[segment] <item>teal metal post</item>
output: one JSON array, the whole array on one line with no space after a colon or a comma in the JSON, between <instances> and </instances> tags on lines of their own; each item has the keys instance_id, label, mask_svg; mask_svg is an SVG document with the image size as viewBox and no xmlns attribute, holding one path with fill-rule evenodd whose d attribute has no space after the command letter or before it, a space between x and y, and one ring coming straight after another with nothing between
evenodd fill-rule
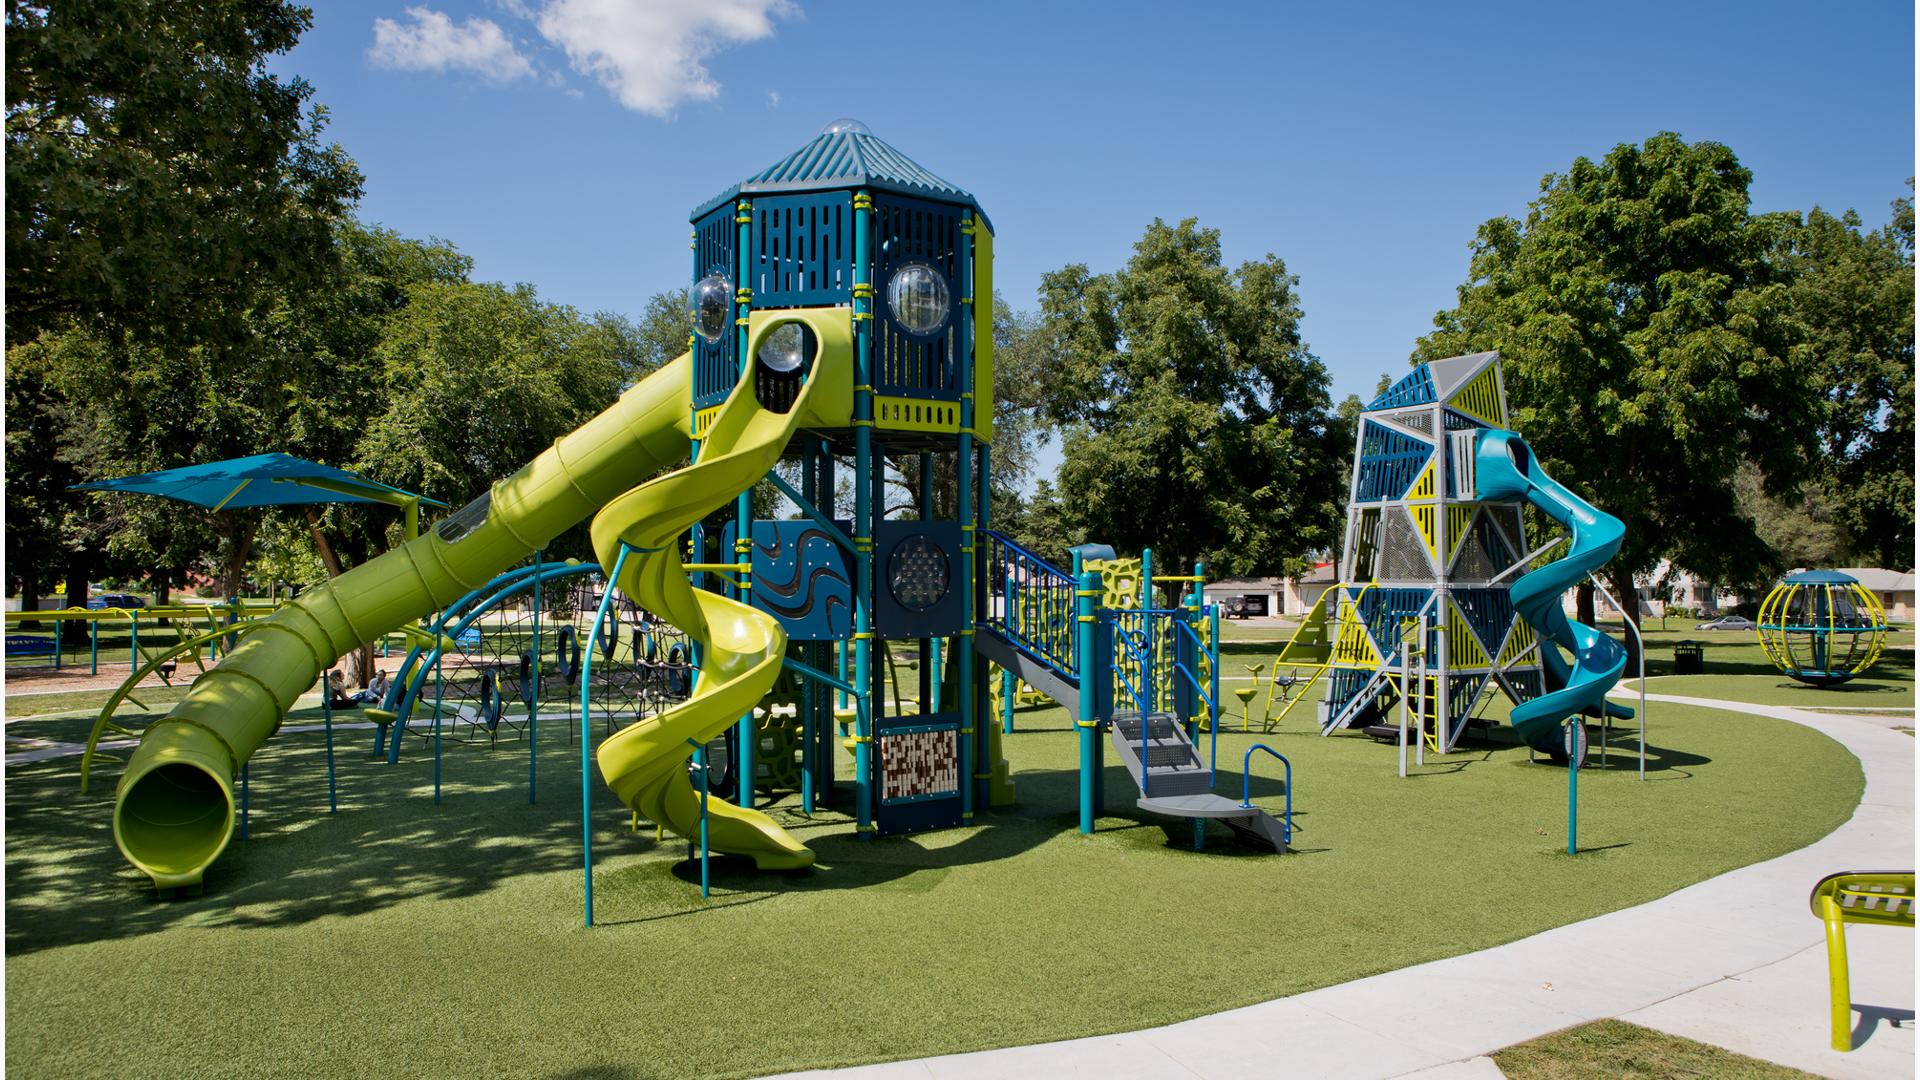
<instances>
[{"instance_id":1,"label":"teal metal post","mask_svg":"<svg viewBox=\"0 0 1920 1080\"><path fill-rule=\"evenodd\" d=\"M541 619L543 608L543 580L541 570L544 548L534 552L533 625L529 678L531 682L527 696L529 712L528 718L529 774L528 797L530 805L536 803L537 759L537 738L540 689L542 685L542 664Z\"/></svg>"},{"instance_id":2,"label":"teal metal post","mask_svg":"<svg viewBox=\"0 0 1920 1080\"><path fill-rule=\"evenodd\" d=\"M99 623L97 619L89 620L90 656L90 675L98 675L98 633ZM140 665L136 657L131 660L132 667L137 669Z\"/></svg>"},{"instance_id":3,"label":"teal metal post","mask_svg":"<svg viewBox=\"0 0 1920 1080\"><path fill-rule=\"evenodd\" d=\"M441 797L442 739L442 706L444 685L442 671L442 651L436 646L435 653L435 696L433 721L434 763L433 775L434 787L433 802L439 804Z\"/></svg>"},{"instance_id":4,"label":"teal metal post","mask_svg":"<svg viewBox=\"0 0 1920 1080\"><path fill-rule=\"evenodd\" d=\"M64 620L55 621L54 632L54 659L53 666L56 670L60 668L62 661L62 654L63 648L62 641Z\"/></svg>"},{"instance_id":5,"label":"teal metal post","mask_svg":"<svg viewBox=\"0 0 1920 1080\"><path fill-rule=\"evenodd\" d=\"M1083 571L1076 574L1076 669L1078 674L1080 778L1079 802L1081 834L1094 833L1098 799L1097 792L1101 779L1097 755L1100 719L1096 715L1097 690L1096 681L1105 670L1105 665L1095 662L1095 598L1101 587L1100 573ZM1076 552L1073 558L1077 567L1081 564L1081 556Z\"/></svg>"},{"instance_id":6,"label":"teal metal post","mask_svg":"<svg viewBox=\"0 0 1920 1080\"><path fill-rule=\"evenodd\" d=\"M873 473L873 417L871 238L872 196L864 190L854 195L853 311L855 350L854 424L855 428L854 529L856 575L855 590L854 677L851 684L857 687L855 749L856 835L863 840L870 839L874 831L871 769L872 711L877 703L872 688L872 624L874 516L872 501Z\"/></svg>"},{"instance_id":7,"label":"teal metal post","mask_svg":"<svg viewBox=\"0 0 1920 1080\"><path fill-rule=\"evenodd\" d=\"M323 673L321 700L322 705L328 780L329 804L330 813L337 812L337 792L335 766L332 707L330 703L331 696Z\"/></svg>"},{"instance_id":8,"label":"teal metal post","mask_svg":"<svg viewBox=\"0 0 1920 1080\"><path fill-rule=\"evenodd\" d=\"M592 872L591 764L590 694L592 655L609 607L614 585L632 548L622 541L613 567L606 579L599 608L583 649L580 662L581 674L580 720L582 825L583 833L583 875L585 926L593 926L594 908Z\"/></svg>"},{"instance_id":9,"label":"teal metal post","mask_svg":"<svg viewBox=\"0 0 1920 1080\"><path fill-rule=\"evenodd\" d=\"M1579 761L1574 751L1578 748L1579 740L1572 725L1582 722L1577 715L1568 720L1564 729L1565 735L1565 744L1568 751L1568 829L1567 852L1570 856L1577 854L1577 814Z\"/></svg>"},{"instance_id":10,"label":"teal metal post","mask_svg":"<svg viewBox=\"0 0 1920 1080\"><path fill-rule=\"evenodd\" d=\"M1001 673L1002 705L1002 726L1003 734L1010 735L1014 733L1014 710L1017 693L1017 680L1012 673L1003 669Z\"/></svg>"},{"instance_id":11,"label":"teal metal post","mask_svg":"<svg viewBox=\"0 0 1920 1080\"><path fill-rule=\"evenodd\" d=\"M752 292L750 288L752 203L743 198L736 203L737 242L735 248L736 318L738 378L752 378L753 358L748 355L749 333L748 321L752 306ZM757 769L758 732L753 710L749 708L736 723L737 765L736 803L749 810L754 806ZM750 559L753 514L750 489L736 496L734 511L735 522L732 561L742 563ZM750 586L737 584L729 590L741 604L749 603ZM747 574L736 573L731 577L738 582L749 582Z\"/></svg>"},{"instance_id":12,"label":"teal metal post","mask_svg":"<svg viewBox=\"0 0 1920 1080\"><path fill-rule=\"evenodd\" d=\"M134 615L129 619L130 635L130 661L137 667L141 656L138 645L138 616Z\"/></svg>"},{"instance_id":13,"label":"teal metal post","mask_svg":"<svg viewBox=\"0 0 1920 1080\"><path fill-rule=\"evenodd\" d=\"M937 713L938 707L935 698L937 694L936 664L934 659L937 638L923 637L918 640L919 650L919 669L917 684L919 710L922 715ZM920 495L918 513L922 521L931 521L935 517L932 491L933 475L931 452L921 451L918 455L919 491ZM956 466L965 467L965 462L959 461ZM962 728L968 726L963 718Z\"/></svg>"}]
</instances>

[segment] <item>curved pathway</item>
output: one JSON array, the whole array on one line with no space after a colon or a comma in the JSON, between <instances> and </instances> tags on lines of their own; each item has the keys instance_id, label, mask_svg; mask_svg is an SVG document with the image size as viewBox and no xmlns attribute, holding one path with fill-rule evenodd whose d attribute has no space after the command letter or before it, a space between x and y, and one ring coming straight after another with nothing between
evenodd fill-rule
<instances>
[{"instance_id":1,"label":"curved pathway","mask_svg":"<svg viewBox=\"0 0 1920 1080\"><path fill-rule=\"evenodd\" d=\"M1485 1054L1571 1026L1616 1017L1831 1077L1913 1077L1914 940L1911 931L1874 927L1850 928L1856 1050L1843 1054L1828 1049L1827 978L1822 928L1806 902L1815 881L1839 870L1904 870L1914 866L1914 738L1864 718L1699 698L1647 694L1648 699L1779 718L1813 728L1841 743L1862 763L1866 789L1852 818L1806 848L1703 881L1651 902L1541 933L1518 942L1159 1028L1096 1037L801 1075L886 1080L963 1077L1235 1078L1240 1077L1499 1077Z\"/></svg>"}]
</instances>

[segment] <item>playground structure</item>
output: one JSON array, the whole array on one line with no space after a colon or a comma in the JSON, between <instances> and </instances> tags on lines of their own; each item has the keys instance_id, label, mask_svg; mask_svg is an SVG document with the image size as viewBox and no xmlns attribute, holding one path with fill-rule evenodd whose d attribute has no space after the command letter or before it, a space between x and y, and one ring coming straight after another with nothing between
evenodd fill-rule
<instances>
[{"instance_id":1,"label":"playground structure","mask_svg":"<svg viewBox=\"0 0 1920 1080\"><path fill-rule=\"evenodd\" d=\"M693 212L693 330L689 352L636 384L618 402L418 538L315 588L259 624L164 718L146 728L117 790L113 835L123 855L162 888L197 885L234 831L234 780L296 699L335 658L374 636L430 616L379 711L389 761L410 735L444 740L448 729L524 732L531 752L545 701L578 694L588 922L592 922L591 766L630 810L712 851L748 856L763 870L807 867L813 854L756 807L761 776L798 777L802 814L837 799L832 735L841 727L853 754L851 816L862 839L969 824L982 807L1012 800L987 691L992 660L1068 707L1080 731L1082 831L1100 809L1103 730L1139 785L1141 808L1193 822L1196 847L1210 818L1283 851L1291 825L1250 804L1247 751L1239 800L1213 794L1216 747L1203 760L1194 737L1198 717L1218 731L1218 611L1202 605L1201 570L1159 581L1190 584L1181 602L1159 607L1149 551L1134 568L1109 557L1059 569L988 529L993 428L991 304L992 227L973 198L847 120L775 164ZM684 632L692 681L601 706L608 733L595 746L596 687L614 688L609 662L635 670L652 661L618 646L644 624ZM587 517L604 585L583 631L577 602L548 652L547 591L584 568L522 562ZM881 496L888 472L920 478L914 517L887 518ZM748 492L764 479L799 511L793 520L755 520ZM890 646L910 644L919 686L902 694ZM852 517L833 515L836 474L851 467ZM715 752L742 781L729 800L715 797Z\"/></svg>"},{"instance_id":2,"label":"playground structure","mask_svg":"<svg viewBox=\"0 0 1920 1080\"><path fill-rule=\"evenodd\" d=\"M1625 650L1605 634L1566 618L1559 599L1613 557L1624 535L1621 525L1545 475L1522 440L1511 431L1497 352L1425 362L1378 395L1363 411L1359 426L1339 584L1325 591L1275 661L1275 676L1283 667L1306 673L1281 720L1318 680L1326 682L1317 719L1323 735L1355 726L1400 742L1403 776L1410 731L1416 755L1449 753L1496 688L1512 702L1511 724L1530 747L1560 761L1585 757L1584 729L1561 731L1573 715L1630 718L1635 712L1605 701L1625 664ZM1530 548L1522 508L1529 503L1569 530L1567 536ZM1570 545L1563 558L1528 569L1565 539ZM1389 722L1397 704L1401 722ZM1570 665L1557 649L1574 654Z\"/></svg>"},{"instance_id":3,"label":"playground structure","mask_svg":"<svg viewBox=\"0 0 1920 1080\"><path fill-rule=\"evenodd\" d=\"M1888 619L1878 599L1852 576L1836 571L1806 571L1791 575L1775 586L1761 604L1756 630L1767 657L1789 677L1817 688L1840 685L1867 671L1880 657L1888 628Z\"/></svg>"}]
</instances>

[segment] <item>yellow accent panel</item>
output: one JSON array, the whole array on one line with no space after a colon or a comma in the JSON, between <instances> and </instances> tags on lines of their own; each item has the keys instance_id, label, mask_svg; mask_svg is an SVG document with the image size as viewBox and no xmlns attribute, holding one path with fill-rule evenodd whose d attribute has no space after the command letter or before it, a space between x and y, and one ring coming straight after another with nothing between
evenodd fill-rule
<instances>
[{"instance_id":1,"label":"yellow accent panel","mask_svg":"<svg viewBox=\"0 0 1920 1080\"><path fill-rule=\"evenodd\" d=\"M1506 421L1501 399L1497 365L1492 364L1471 380L1451 397L1448 404L1458 410L1497 427L1506 427Z\"/></svg>"},{"instance_id":2,"label":"yellow accent panel","mask_svg":"<svg viewBox=\"0 0 1920 1080\"><path fill-rule=\"evenodd\" d=\"M1495 666L1504 669L1513 665L1518 658L1535 644L1537 640L1531 625L1523 619L1516 619ZM1532 663L1538 663L1537 658Z\"/></svg>"},{"instance_id":3,"label":"yellow accent panel","mask_svg":"<svg viewBox=\"0 0 1920 1080\"><path fill-rule=\"evenodd\" d=\"M717 405L696 412L693 419L692 436L695 440L703 438L722 407Z\"/></svg>"},{"instance_id":4,"label":"yellow accent panel","mask_svg":"<svg viewBox=\"0 0 1920 1080\"><path fill-rule=\"evenodd\" d=\"M1449 618L1447 627L1448 665L1450 669L1482 668L1491 667L1491 660L1485 648L1471 629L1471 623L1457 605L1449 598Z\"/></svg>"},{"instance_id":5,"label":"yellow accent panel","mask_svg":"<svg viewBox=\"0 0 1920 1080\"><path fill-rule=\"evenodd\" d=\"M1332 662L1335 666L1372 669L1382 666L1383 660L1366 630L1365 623L1357 618L1351 617L1342 620L1333 650Z\"/></svg>"},{"instance_id":6,"label":"yellow accent panel","mask_svg":"<svg viewBox=\"0 0 1920 1080\"><path fill-rule=\"evenodd\" d=\"M1419 506L1408 507L1408 509L1416 526L1421 533L1431 556L1438 562L1438 553L1436 519L1437 507L1432 505Z\"/></svg>"},{"instance_id":7,"label":"yellow accent panel","mask_svg":"<svg viewBox=\"0 0 1920 1080\"><path fill-rule=\"evenodd\" d=\"M1436 470L1438 455L1431 457L1426 466L1407 493L1406 498L1411 501L1436 499Z\"/></svg>"},{"instance_id":8,"label":"yellow accent panel","mask_svg":"<svg viewBox=\"0 0 1920 1080\"><path fill-rule=\"evenodd\" d=\"M1472 521L1477 508L1474 504L1454 504L1447 507L1448 534L1446 564L1450 565L1457 553L1463 536L1467 531Z\"/></svg>"},{"instance_id":9,"label":"yellow accent panel","mask_svg":"<svg viewBox=\"0 0 1920 1080\"><path fill-rule=\"evenodd\" d=\"M935 402L905 397L877 396L873 400L876 429L950 433L958 433L961 408L956 403Z\"/></svg>"},{"instance_id":10,"label":"yellow accent panel","mask_svg":"<svg viewBox=\"0 0 1920 1080\"><path fill-rule=\"evenodd\" d=\"M980 440L990 444L993 438L994 366L993 309L993 236L982 217L974 215L972 232L974 281L972 294L981 301L972 305L974 322L974 404L973 431Z\"/></svg>"}]
</instances>

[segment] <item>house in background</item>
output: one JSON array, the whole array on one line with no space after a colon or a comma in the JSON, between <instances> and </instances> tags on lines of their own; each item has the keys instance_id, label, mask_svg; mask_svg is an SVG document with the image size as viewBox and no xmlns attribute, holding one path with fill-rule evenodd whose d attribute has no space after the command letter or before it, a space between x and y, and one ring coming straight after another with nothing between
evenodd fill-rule
<instances>
[{"instance_id":1,"label":"house in background","mask_svg":"<svg viewBox=\"0 0 1920 1080\"><path fill-rule=\"evenodd\" d=\"M1320 599L1320 595L1337 583L1337 574L1332 563L1320 563L1307 573L1298 577L1267 577L1233 578L1209 582L1205 586L1206 602L1229 605L1223 612L1230 610L1233 600L1239 599L1246 617L1302 616Z\"/></svg>"},{"instance_id":2,"label":"house in background","mask_svg":"<svg viewBox=\"0 0 1920 1080\"><path fill-rule=\"evenodd\" d=\"M1841 568L1839 572L1852 576L1879 600L1891 621L1911 623L1914 617L1915 589L1915 573L1901 572L1878 568Z\"/></svg>"}]
</instances>

